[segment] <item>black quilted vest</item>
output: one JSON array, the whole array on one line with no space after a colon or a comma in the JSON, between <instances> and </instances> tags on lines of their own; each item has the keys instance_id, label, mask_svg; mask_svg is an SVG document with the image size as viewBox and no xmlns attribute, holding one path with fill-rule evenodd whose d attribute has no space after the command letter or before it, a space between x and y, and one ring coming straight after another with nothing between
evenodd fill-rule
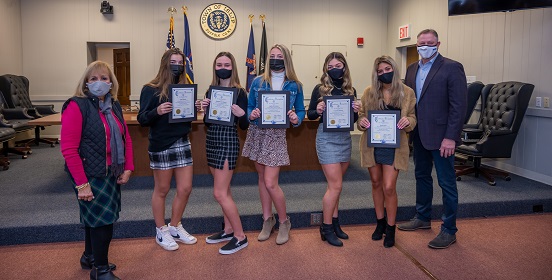
<instances>
[{"instance_id":1,"label":"black quilted vest","mask_svg":"<svg viewBox=\"0 0 552 280\"><path fill-rule=\"evenodd\" d=\"M99 110L99 99L95 97L85 97L87 98L72 97L65 102L62 109L62 113L71 101L75 101L78 105L82 115L83 123L81 140L79 148L79 154L83 163L85 173L87 177L105 177L108 171L106 162L106 128L100 117ZM125 142L126 128L123 119L122 108L118 102L113 102L112 111L117 119L123 124L123 142Z\"/></svg>"}]
</instances>

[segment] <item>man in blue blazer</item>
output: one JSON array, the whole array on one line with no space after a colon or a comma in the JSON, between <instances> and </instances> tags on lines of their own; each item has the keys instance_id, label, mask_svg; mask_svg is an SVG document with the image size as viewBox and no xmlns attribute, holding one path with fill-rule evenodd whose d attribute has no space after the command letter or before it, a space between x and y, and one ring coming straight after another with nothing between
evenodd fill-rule
<instances>
[{"instance_id":1,"label":"man in blue blazer","mask_svg":"<svg viewBox=\"0 0 552 280\"><path fill-rule=\"evenodd\" d=\"M437 173L438 183L442 190L442 195L444 211L439 235L427 244L432 248L447 248L456 241L456 221L458 202L458 196L454 166L454 155L455 147L459 144L467 103L467 85L465 73L462 64L444 57L437 52L440 44L437 32L432 29L427 29L420 32L417 37L417 48L422 60L410 65L407 70L405 79L406 85L414 89L417 97L416 113L418 122L410 137L413 143L416 184L416 216L410 221L396 226L401 230L430 229L433 192L433 181L431 173L434 165Z\"/></svg>"}]
</instances>

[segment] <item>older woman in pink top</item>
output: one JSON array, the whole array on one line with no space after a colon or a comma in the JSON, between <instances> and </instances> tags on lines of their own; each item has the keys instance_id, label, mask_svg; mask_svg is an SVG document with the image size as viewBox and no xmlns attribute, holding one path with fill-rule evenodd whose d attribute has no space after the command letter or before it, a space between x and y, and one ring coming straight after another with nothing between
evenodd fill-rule
<instances>
[{"instance_id":1,"label":"older woman in pink top","mask_svg":"<svg viewBox=\"0 0 552 280\"><path fill-rule=\"evenodd\" d=\"M89 65L80 80L74 96L67 100L63 106L62 112L61 141L61 151L66 163L66 169L70 175L80 208L80 221L85 227L85 249L80 261L82 269L92 269L90 273L90 279L120 279L111 272L117 267L108 262L108 252L113 233L113 224L119 217L121 198L120 186L128 182L131 173L134 169L132 143L123 115L121 107L116 98L118 83L108 64L97 60Z\"/></svg>"}]
</instances>

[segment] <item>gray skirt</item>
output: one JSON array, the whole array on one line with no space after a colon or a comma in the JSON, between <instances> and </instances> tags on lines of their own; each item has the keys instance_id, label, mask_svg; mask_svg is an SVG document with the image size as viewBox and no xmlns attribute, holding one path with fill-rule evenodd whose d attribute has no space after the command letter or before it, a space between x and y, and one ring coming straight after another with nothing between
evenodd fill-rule
<instances>
[{"instance_id":1,"label":"gray skirt","mask_svg":"<svg viewBox=\"0 0 552 280\"><path fill-rule=\"evenodd\" d=\"M341 132L323 132L323 123L320 123L317 131L316 140L316 149L318 157L320 164L329 164L345 162L349 162L351 159L352 142L350 133L349 131Z\"/></svg>"}]
</instances>

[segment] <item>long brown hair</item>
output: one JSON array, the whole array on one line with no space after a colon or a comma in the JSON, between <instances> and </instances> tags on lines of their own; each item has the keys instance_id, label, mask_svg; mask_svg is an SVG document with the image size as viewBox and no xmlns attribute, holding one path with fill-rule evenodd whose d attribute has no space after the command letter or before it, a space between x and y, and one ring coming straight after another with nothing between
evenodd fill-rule
<instances>
[{"instance_id":1,"label":"long brown hair","mask_svg":"<svg viewBox=\"0 0 552 280\"><path fill-rule=\"evenodd\" d=\"M339 52L331 52L326 58L323 67L323 74L320 80L322 85L319 87L320 97L331 95L331 92L334 87L331 77L329 77L328 72L328 65L331 60L336 59L343 64L343 84L341 89L345 95L354 95L354 90L353 90L349 67L343 54Z\"/></svg>"},{"instance_id":2,"label":"long brown hair","mask_svg":"<svg viewBox=\"0 0 552 280\"><path fill-rule=\"evenodd\" d=\"M270 62L270 51L275 48L279 49L281 51L284 58L285 74L285 79L293 81L297 83L299 87L302 87L302 83L299 80L294 69L290 51L287 47L281 44L274 44L270 49L270 50L267 54L266 62ZM270 69L266 69L262 77L262 80L270 83L272 74Z\"/></svg>"},{"instance_id":3,"label":"long brown hair","mask_svg":"<svg viewBox=\"0 0 552 280\"><path fill-rule=\"evenodd\" d=\"M367 108L370 110L374 110L385 109L385 106L383 92L383 83L379 81L377 71L379 64L384 63L391 65L394 73L392 81L390 90L391 94L391 99L389 105L394 106L392 107L400 108L405 95L402 81L400 80L400 76L399 69L396 62L392 58L388 56L384 55L375 59L373 67L372 78L372 85L370 89L369 96L369 103L375 108Z\"/></svg>"},{"instance_id":4,"label":"long brown hair","mask_svg":"<svg viewBox=\"0 0 552 280\"><path fill-rule=\"evenodd\" d=\"M157 76L146 85L155 88L159 89L159 97L160 101L168 100L168 86L173 83L173 75L171 70L170 65L171 56L175 54L181 55L184 62L185 57L182 51L177 48L166 50L162 57ZM186 74L185 67L183 73L179 77L178 84L187 84Z\"/></svg>"},{"instance_id":5,"label":"long brown hair","mask_svg":"<svg viewBox=\"0 0 552 280\"><path fill-rule=\"evenodd\" d=\"M110 67L106 62L100 61L94 61L88 65L85 71L80 79L77 87L74 94L75 97L86 97L89 90L87 87L88 80L93 72L100 71L105 71L108 73L112 86L110 90L112 100L117 100L117 96L119 85L116 77Z\"/></svg>"},{"instance_id":6,"label":"long brown hair","mask_svg":"<svg viewBox=\"0 0 552 280\"><path fill-rule=\"evenodd\" d=\"M220 83L220 79L216 74L215 68L216 66L216 60L219 58L224 56L229 58L231 60L232 70L230 84L231 87L242 88L240 84L239 76L238 74L236 62L234 56L229 52L220 52L215 58L213 62L213 76L211 84L213 86L218 86Z\"/></svg>"}]
</instances>

